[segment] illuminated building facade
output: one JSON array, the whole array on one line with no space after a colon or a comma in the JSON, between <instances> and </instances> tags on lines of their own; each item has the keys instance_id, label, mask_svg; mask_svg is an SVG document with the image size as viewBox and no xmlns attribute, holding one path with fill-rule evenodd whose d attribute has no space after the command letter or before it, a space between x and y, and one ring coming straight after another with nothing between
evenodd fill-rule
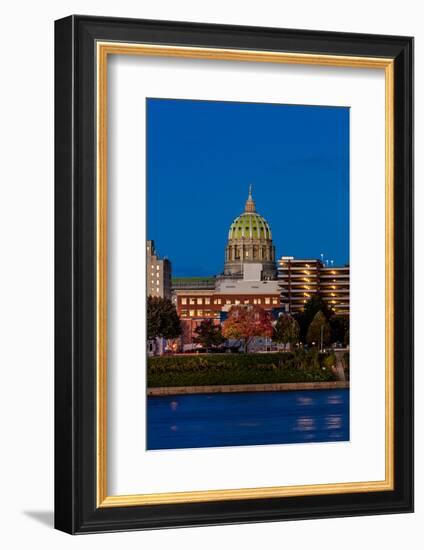
<instances>
[{"instance_id":1,"label":"illuminated building facade","mask_svg":"<svg viewBox=\"0 0 424 550\"><path fill-rule=\"evenodd\" d=\"M172 279L171 262L166 258L160 258L155 251L154 241L148 240L146 244L146 276L147 296L166 298L171 298L172 294Z\"/></svg>"},{"instance_id":2,"label":"illuminated building facade","mask_svg":"<svg viewBox=\"0 0 424 550\"><path fill-rule=\"evenodd\" d=\"M349 315L350 266L338 267L328 267L319 259L296 259L292 257L282 257L278 263L278 276L280 284L282 305L290 313L296 313L303 310L304 305L313 294L319 293L330 307L339 315Z\"/></svg>"}]
</instances>

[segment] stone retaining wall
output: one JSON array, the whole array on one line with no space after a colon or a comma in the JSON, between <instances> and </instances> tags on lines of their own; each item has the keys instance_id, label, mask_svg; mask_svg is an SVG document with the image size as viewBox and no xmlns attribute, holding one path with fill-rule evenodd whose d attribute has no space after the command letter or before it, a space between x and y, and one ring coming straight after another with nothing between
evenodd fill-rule
<instances>
[{"instance_id":1,"label":"stone retaining wall","mask_svg":"<svg viewBox=\"0 0 424 550\"><path fill-rule=\"evenodd\" d=\"M223 385L197 386L169 387L165 387L147 388L147 396L156 396L177 395L190 394L213 393L227 393L250 392L283 391L316 390L341 389L349 388L349 382L345 381L332 381L328 382L315 382L293 383L257 384Z\"/></svg>"}]
</instances>

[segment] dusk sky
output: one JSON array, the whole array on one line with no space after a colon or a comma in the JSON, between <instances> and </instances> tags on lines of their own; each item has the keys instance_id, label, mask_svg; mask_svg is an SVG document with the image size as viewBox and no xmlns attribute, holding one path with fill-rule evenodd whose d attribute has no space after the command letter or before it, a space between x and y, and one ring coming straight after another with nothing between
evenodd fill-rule
<instances>
[{"instance_id":1,"label":"dusk sky","mask_svg":"<svg viewBox=\"0 0 424 550\"><path fill-rule=\"evenodd\" d=\"M203 276L219 274L223 269L225 248L230 224L244 210L249 184L253 184L253 195L257 210L270 224L277 257L320 258L321 253L336 265L349 263L349 108L182 100L147 99L147 237L154 240L159 255L171 259L173 276Z\"/></svg>"}]
</instances>

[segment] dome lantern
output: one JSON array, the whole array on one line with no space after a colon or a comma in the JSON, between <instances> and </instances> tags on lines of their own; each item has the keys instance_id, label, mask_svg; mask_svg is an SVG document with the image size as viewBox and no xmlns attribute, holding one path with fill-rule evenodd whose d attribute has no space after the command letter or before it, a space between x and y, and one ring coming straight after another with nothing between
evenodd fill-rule
<instances>
[{"instance_id":1,"label":"dome lantern","mask_svg":"<svg viewBox=\"0 0 424 550\"><path fill-rule=\"evenodd\" d=\"M248 198L245 205L245 212L256 212L255 204L252 197L252 185L249 185L249 193Z\"/></svg>"}]
</instances>

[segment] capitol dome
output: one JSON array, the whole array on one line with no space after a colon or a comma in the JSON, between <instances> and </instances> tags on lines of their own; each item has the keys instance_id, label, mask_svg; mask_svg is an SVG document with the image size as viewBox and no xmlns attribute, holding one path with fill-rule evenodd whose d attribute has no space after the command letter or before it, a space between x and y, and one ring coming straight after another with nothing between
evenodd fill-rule
<instances>
[{"instance_id":1,"label":"capitol dome","mask_svg":"<svg viewBox=\"0 0 424 550\"><path fill-rule=\"evenodd\" d=\"M272 241L272 235L270 227L268 223L256 210L255 204L252 197L252 189L250 185L248 198L246 202L244 212L235 219L230 227L228 235L228 242L226 247L225 258L224 275L235 276L243 276L243 264L249 263L262 264L262 279L274 279L276 275L275 256L275 248Z\"/></svg>"},{"instance_id":2,"label":"capitol dome","mask_svg":"<svg viewBox=\"0 0 424 550\"><path fill-rule=\"evenodd\" d=\"M245 212L237 217L231 225L229 231L228 238L233 240L242 238L257 239L263 238L266 239L272 239L271 229L267 221L262 216L255 212Z\"/></svg>"}]
</instances>

